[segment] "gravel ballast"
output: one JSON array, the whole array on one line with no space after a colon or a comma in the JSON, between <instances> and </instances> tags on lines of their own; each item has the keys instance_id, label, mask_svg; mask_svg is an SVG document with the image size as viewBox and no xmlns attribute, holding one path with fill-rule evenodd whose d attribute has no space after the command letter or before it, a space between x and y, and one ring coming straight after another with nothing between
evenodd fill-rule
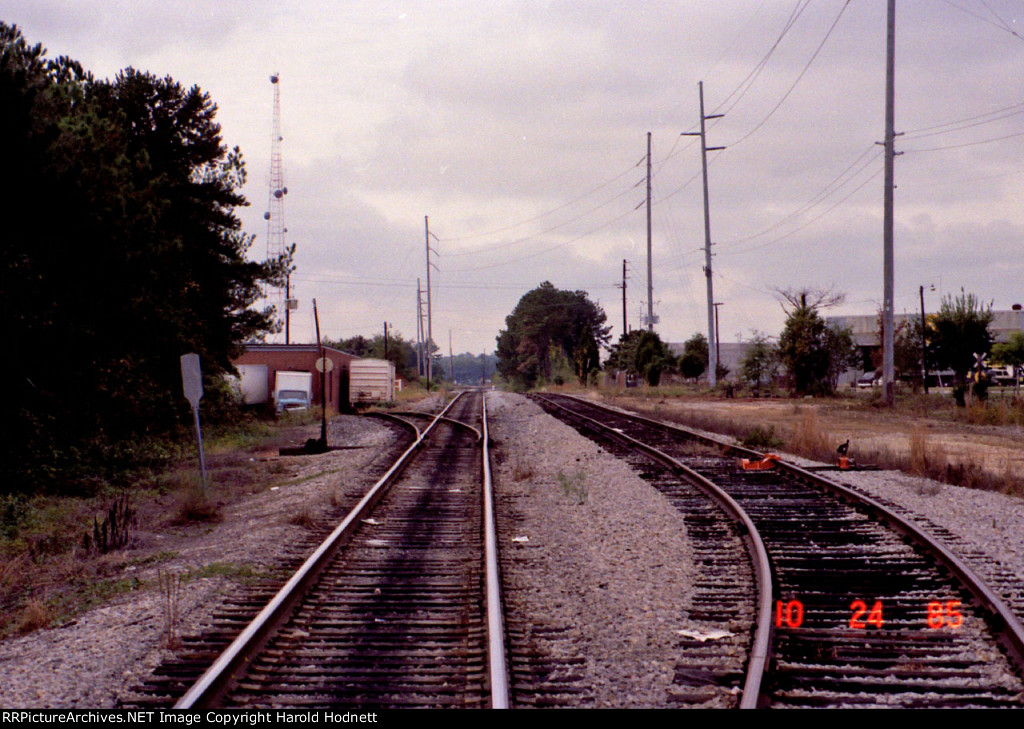
<instances>
[{"instance_id":1,"label":"gravel ballast","mask_svg":"<svg viewBox=\"0 0 1024 729\"><path fill-rule=\"evenodd\" d=\"M703 628L686 619L696 567L681 515L655 490L628 467L521 396L496 392L488 394L498 496L516 515L504 528L502 550L515 550L516 573L504 575L510 610L540 617L562 629L559 649L580 658L578 682L587 686L577 705L593 707L669 707L680 630ZM163 647L164 611L155 583L155 568L138 568L135 572L147 586L82 615L65 628L42 630L0 642L0 708L114 708L170 652ZM340 486L350 491L366 480L366 472L393 434L373 419L343 418L331 425L347 443L368 447L312 457L292 482L229 506L222 522L188 543L174 544L175 558L160 568L185 572L217 562L272 566L286 543L307 533L290 518L296 511L307 510L314 516L327 508ZM1018 577L1024 574L1024 505L1020 499L940 484L894 472L843 473L838 480L902 506L927 528L936 524L956 536L953 549L975 560L981 555ZM237 583L231 575L193 579L182 585L179 607L182 633L196 631Z\"/></svg>"}]
</instances>

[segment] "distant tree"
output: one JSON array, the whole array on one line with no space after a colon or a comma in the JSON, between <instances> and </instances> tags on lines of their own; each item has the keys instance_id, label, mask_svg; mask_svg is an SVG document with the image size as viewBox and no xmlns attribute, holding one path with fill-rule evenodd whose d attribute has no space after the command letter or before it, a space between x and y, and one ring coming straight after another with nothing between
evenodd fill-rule
<instances>
[{"instance_id":1,"label":"distant tree","mask_svg":"<svg viewBox=\"0 0 1024 729\"><path fill-rule=\"evenodd\" d=\"M771 383L778 370L779 360L776 346L763 334L755 332L740 362L740 378L747 383L758 393L761 385Z\"/></svg>"},{"instance_id":2,"label":"distant tree","mask_svg":"<svg viewBox=\"0 0 1024 729\"><path fill-rule=\"evenodd\" d=\"M442 357L440 364L444 372L445 379L462 384L476 384L491 376L495 371L496 357L492 354L472 354L468 352L454 355L451 363L448 357ZM450 364L454 364L454 375L450 370Z\"/></svg>"},{"instance_id":3,"label":"distant tree","mask_svg":"<svg viewBox=\"0 0 1024 729\"><path fill-rule=\"evenodd\" d=\"M964 403L963 395L967 382L967 375L976 363L975 354L984 355L990 351L993 337L988 327L993 317L990 303L987 307L981 304L974 294L966 294L963 289L958 297L944 296L938 313L933 316L930 323L933 330L931 351L937 367L953 370L955 378L954 395L959 405Z\"/></svg>"},{"instance_id":4,"label":"distant tree","mask_svg":"<svg viewBox=\"0 0 1024 729\"><path fill-rule=\"evenodd\" d=\"M615 372L624 372L638 374L636 366L636 352L642 330L634 330L621 334L618 341L611 348L610 354L604 364L605 370Z\"/></svg>"},{"instance_id":5,"label":"distant tree","mask_svg":"<svg viewBox=\"0 0 1024 729\"><path fill-rule=\"evenodd\" d=\"M1013 332L1010 336L1007 342L994 344L992 348L992 359L994 363L1014 368L1014 374L1018 373L1024 365L1024 333L1020 332ZM1020 381L1015 378L1015 388Z\"/></svg>"},{"instance_id":6,"label":"distant tree","mask_svg":"<svg viewBox=\"0 0 1024 729\"><path fill-rule=\"evenodd\" d=\"M707 370L709 359L709 350L707 337L700 333L696 333L684 343L684 350L679 359L679 369L682 376L688 379L696 379Z\"/></svg>"},{"instance_id":7,"label":"distant tree","mask_svg":"<svg viewBox=\"0 0 1024 729\"><path fill-rule=\"evenodd\" d=\"M604 366L606 370L620 371L640 376L649 384L653 386L659 384L662 374L674 370L677 362L657 333L646 330L633 330L627 334L621 335L618 343L612 347L612 351Z\"/></svg>"},{"instance_id":8,"label":"distant tree","mask_svg":"<svg viewBox=\"0 0 1024 729\"><path fill-rule=\"evenodd\" d=\"M847 331L837 330L829 327L819 314L819 309L840 304L844 297L829 290L802 289L795 291L778 291L787 317L778 345L779 358L791 378L794 393L800 395L812 394L825 395L833 393L838 375L849 364L855 361L852 335Z\"/></svg>"},{"instance_id":9,"label":"distant tree","mask_svg":"<svg viewBox=\"0 0 1024 729\"><path fill-rule=\"evenodd\" d=\"M605 326L606 314L581 291L565 291L557 289L550 282L544 282L537 288L524 295L506 321L506 328L499 333L497 340L498 371L504 379L523 387L532 387L540 380L551 381L553 373L553 363L562 356L570 362L579 381L585 383L590 373L600 368L599 347L608 343L610 327Z\"/></svg>"},{"instance_id":10,"label":"distant tree","mask_svg":"<svg viewBox=\"0 0 1024 729\"><path fill-rule=\"evenodd\" d=\"M635 369L650 386L657 386L663 373L672 369L674 361L670 351L662 341L657 333L647 330L643 330L637 340L637 346L635 358Z\"/></svg>"},{"instance_id":11,"label":"distant tree","mask_svg":"<svg viewBox=\"0 0 1024 729\"><path fill-rule=\"evenodd\" d=\"M916 375L922 372L922 358L923 354L921 328L920 320L916 316L911 320L895 321L894 338L894 369L897 378L912 374ZM883 365L883 353L880 345L870 350L871 364L875 370L881 370ZM879 311L877 321L877 340L879 344L883 339L883 313ZM912 382L919 385L919 378L915 378Z\"/></svg>"},{"instance_id":12,"label":"distant tree","mask_svg":"<svg viewBox=\"0 0 1024 729\"><path fill-rule=\"evenodd\" d=\"M1024 365L1024 333L1020 332L1014 332L1010 334L1007 342L993 344L991 356L994 363L1009 366L1019 367Z\"/></svg>"},{"instance_id":13,"label":"distant tree","mask_svg":"<svg viewBox=\"0 0 1024 729\"><path fill-rule=\"evenodd\" d=\"M386 348L383 333L375 335L372 340L362 335L356 335L347 339L335 340L325 338L323 344L363 358L385 359L385 349L387 354L386 358L394 364L396 369L396 375L407 381L414 381L418 380L417 359L415 343L402 338L401 334L392 330L389 334Z\"/></svg>"}]
</instances>

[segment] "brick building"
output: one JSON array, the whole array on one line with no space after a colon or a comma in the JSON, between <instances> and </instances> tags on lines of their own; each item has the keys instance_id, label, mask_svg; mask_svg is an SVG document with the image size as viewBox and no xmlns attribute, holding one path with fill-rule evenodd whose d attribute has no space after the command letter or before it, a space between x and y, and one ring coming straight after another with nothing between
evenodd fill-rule
<instances>
[{"instance_id":1,"label":"brick building","mask_svg":"<svg viewBox=\"0 0 1024 729\"><path fill-rule=\"evenodd\" d=\"M316 344L247 344L243 353L232 362L242 375L242 385L247 405L271 401L277 371L295 371L312 373L312 403L318 406L321 396L321 376L315 364L321 353ZM323 376L327 407L341 410L347 409L349 401L349 363L360 357L329 347L323 347L323 356L333 362L333 370Z\"/></svg>"}]
</instances>

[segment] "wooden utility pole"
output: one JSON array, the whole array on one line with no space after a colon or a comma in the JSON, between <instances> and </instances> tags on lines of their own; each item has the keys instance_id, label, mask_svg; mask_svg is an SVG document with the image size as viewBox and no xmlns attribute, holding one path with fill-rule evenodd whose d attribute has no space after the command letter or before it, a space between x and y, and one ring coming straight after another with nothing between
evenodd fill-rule
<instances>
[{"instance_id":1,"label":"wooden utility pole","mask_svg":"<svg viewBox=\"0 0 1024 729\"><path fill-rule=\"evenodd\" d=\"M926 319L924 299L923 295L925 287L921 284L920 289L921 321L921 346L922 350L921 354L922 378L923 387L925 395L929 393L928 384L928 360Z\"/></svg>"},{"instance_id":2,"label":"wooden utility pole","mask_svg":"<svg viewBox=\"0 0 1024 729\"><path fill-rule=\"evenodd\" d=\"M433 342L432 335L432 308L431 267L435 264L432 264L430 256L432 250L430 246L430 241L431 235L429 228L429 218L425 216L426 271L427 275L427 331L425 347L427 387L429 392L432 375L432 359L430 348Z\"/></svg>"},{"instance_id":3,"label":"wooden utility pole","mask_svg":"<svg viewBox=\"0 0 1024 729\"><path fill-rule=\"evenodd\" d=\"M313 299L313 305L318 351L318 355L321 362L320 372L321 416L321 427L319 443L321 448L325 450L327 446L326 423L326 395L325 380L327 368L321 339L317 306L316 299Z\"/></svg>"},{"instance_id":4,"label":"wooden utility pole","mask_svg":"<svg viewBox=\"0 0 1024 729\"><path fill-rule=\"evenodd\" d=\"M291 302L290 289L290 272L288 272L286 279L285 310L285 321L286 345L290 345L290 313L291 309L290 306Z\"/></svg>"},{"instance_id":5,"label":"wooden utility pole","mask_svg":"<svg viewBox=\"0 0 1024 729\"><path fill-rule=\"evenodd\" d=\"M719 313L718 308L723 304L720 302L713 303L715 316L714 318L715 332L715 336L714 343L716 364L721 361L720 358L720 342Z\"/></svg>"},{"instance_id":6,"label":"wooden utility pole","mask_svg":"<svg viewBox=\"0 0 1024 729\"><path fill-rule=\"evenodd\" d=\"M887 11L887 49L886 72L885 124L884 209L883 236L884 258L883 339L883 386L885 403L890 407L894 405L895 393L894 346L894 246L893 220L894 160L895 155L894 142L895 135L894 126L895 8L895 0L888 0Z\"/></svg>"},{"instance_id":7,"label":"wooden utility pole","mask_svg":"<svg viewBox=\"0 0 1024 729\"><path fill-rule=\"evenodd\" d=\"M652 245L652 225L651 208L652 186L651 180L652 174L651 151L652 135L649 131L647 135L646 180L646 228L647 250L647 296L648 302L647 325L648 331L653 331L654 322L653 303Z\"/></svg>"},{"instance_id":8,"label":"wooden utility pole","mask_svg":"<svg viewBox=\"0 0 1024 729\"><path fill-rule=\"evenodd\" d=\"M627 260L623 258L622 291L623 323L623 336L628 333L627 310Z\"/></svg>"},{"instance_id":9,"label":"wooden utility pole","mask_svg":"<svg viewBox=\"0 0 1024 729\"><path fill-rule=\"evenodd\" d=\"M423 357L423 318L422 303L421 280L417 277L417 305L416 303L417 313L416 317L417 325L417 373L421 378L425 371Z\"/></svg>"},{"instance_id":10,"label":"wooden utility pole","mask_svg":"<svg viewBox=\"0 0 1024 729\"><path fill-rule=\"evenodd\" d=\"M716 334L714 307L711 242L709 212L707 152L725 149L725 147L707 147L706 140L706 120L723 117L723 114L705 115L703 88L702 80L699 84L700 112L700 132L683 133L688 136L700 136L701 145L703 183L703 203L705 238L705 265L704 269L707 285L707 308L709 352L709 385L714 388L717 384L717 371L718 359L716 350L714 346Z\"/></svg>"}]
</instances>

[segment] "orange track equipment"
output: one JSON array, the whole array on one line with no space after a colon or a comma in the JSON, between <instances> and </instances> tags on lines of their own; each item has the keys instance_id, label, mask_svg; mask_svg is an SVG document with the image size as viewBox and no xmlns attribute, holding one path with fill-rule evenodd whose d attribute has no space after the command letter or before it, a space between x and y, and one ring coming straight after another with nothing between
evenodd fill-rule
<instances>
[{"instance_id":1,"label":"orange track equipment","mask_svg":"<svg viewBox=\"0 0 1024 729\"><path fill-rule=\"evenodd\" d=\"M749 459L740 459L740 464L743 470L765 470L772 469L777 461L781 460L780 456L773 454L765 454L761 460L757 461L752 461Z\"/></svg>"}]
</instances>

